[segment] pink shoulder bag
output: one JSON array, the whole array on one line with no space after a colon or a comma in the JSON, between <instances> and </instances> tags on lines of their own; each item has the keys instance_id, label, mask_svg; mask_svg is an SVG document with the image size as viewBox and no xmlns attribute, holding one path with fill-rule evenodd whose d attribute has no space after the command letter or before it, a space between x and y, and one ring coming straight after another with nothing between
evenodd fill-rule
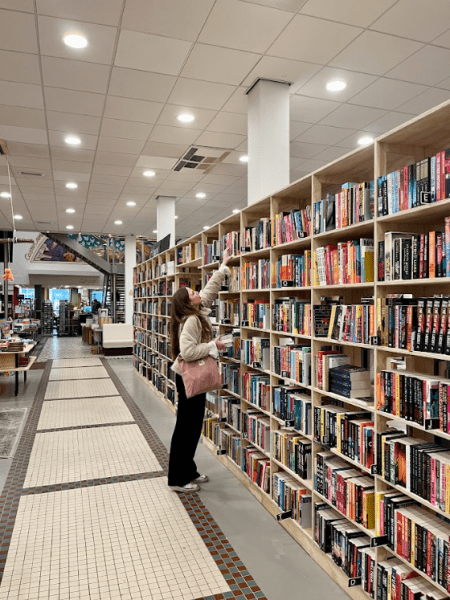
<instances>
[{"instance_id":1,"label":"pink shoulder bag","mask_svg":"<svg viewBox=\"0 0 450 600\"><path fill-rule=\"evenodd\" d=\"M187 398L190 398L199 394L219 389L222 387L221 377L216 360L210 356L194 361L190 362L185 361L180 357L178 357L178 363L182 376Z\"/></svg>"}]
</instances>

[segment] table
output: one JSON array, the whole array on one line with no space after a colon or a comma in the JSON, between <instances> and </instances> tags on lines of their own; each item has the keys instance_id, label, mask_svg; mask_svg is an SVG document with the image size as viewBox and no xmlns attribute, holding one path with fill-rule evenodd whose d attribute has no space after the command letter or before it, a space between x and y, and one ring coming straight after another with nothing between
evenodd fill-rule
<instances>
[{"instance_id":1,"label":"table","mask_svg":"<svg viewBox=\"0 0 450 600\"><path fill-rule=\"evenodd\" d=\"M19 380L19 373L22 372L24 373L24 383L26 383L27 377L27 373L30 369L32 365L36 360L37 357L35 356L30 357L29 364L25 367L19 367L19 355L23 354L27 354L34 348L35 344L33 343L26 343L23 350L19 352L0 352L0 355L15 355L15 368L10 368L0 369L0 372L15 372L15 396L19 395L18 394Z\"/></svg>"}]
</instances>

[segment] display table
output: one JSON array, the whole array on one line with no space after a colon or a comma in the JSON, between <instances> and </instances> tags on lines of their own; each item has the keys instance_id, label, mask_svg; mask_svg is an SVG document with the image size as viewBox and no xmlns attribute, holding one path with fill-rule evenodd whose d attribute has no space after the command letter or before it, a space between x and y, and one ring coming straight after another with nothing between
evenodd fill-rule
<instances>
[{"instance_id":1,"label":"display table","mask_svg":"<svg viewBox=\"0 0 450 600\"><path fill-rule=\"evenodd\" d=\"M26 343L22 351L16 352L0 352L0 372L15 372L15 396L18 396L19 378L19 373L24 372L24 383L26 383L27 377L27 373L30 369L32 365L36 360L36 356L31 357L27 366L23 367L19 367L19 355L26 355L34 348L35 344L33 343ZM8 357L13 358L13 366L9 367L5 366Z\"/></svg>"}]
</instances>

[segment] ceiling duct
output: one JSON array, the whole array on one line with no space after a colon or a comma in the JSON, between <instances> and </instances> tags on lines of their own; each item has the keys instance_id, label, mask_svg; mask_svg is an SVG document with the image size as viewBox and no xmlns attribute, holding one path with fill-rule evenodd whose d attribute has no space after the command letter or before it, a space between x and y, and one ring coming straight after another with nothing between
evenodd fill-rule
<instances>
[{"instance_id":1,"label":"ceiling duct","mask_svg":"<svg viewBox=\"0 0 450 600\"><path fill-rule=\"evenodd\" d=\"M20 173L22 176L31 177L44 177L47 175L44 173L38 172L20 171Z\"/></svg>"},{"instance_id":2,"label":"ceiling duct","mask_svg":"<svg viewBox=\"0 0 450 600\"><path fill-rule=\"evenodd\" d=\"M195 169L203 172L205 175L209 173L230 154L230 150L209 147L191 146L181 159L177 162L173 168L173 170L178 172L184 169Z\"/></svg>"}]
</instances>

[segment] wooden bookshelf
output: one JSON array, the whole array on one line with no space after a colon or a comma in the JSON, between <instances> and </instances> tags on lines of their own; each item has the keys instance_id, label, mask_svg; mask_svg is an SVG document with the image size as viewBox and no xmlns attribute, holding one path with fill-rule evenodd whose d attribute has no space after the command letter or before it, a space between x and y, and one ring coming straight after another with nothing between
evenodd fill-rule
<instances>
[{"instance_id":1,"label":"wooden bookshelf","mask_svg":"<svg viewBox=\"0 0 450 600\"><path fill-rule=\"evenodd\" d=\"M137 372L173 410L176 402L175 385L169 377L169 352L161 352L160 341L168 342L169 313L163 310L170 298L160 292L168 282L173 282L173 292L182 284L203 287L206 275L219 266L217 256L211 255L211 262L205 262L204 246L221 240L234 232L240 232L241 243L228 265L241 268L248 262L269 259L272 264L282 256L310 250L312 255L320 246L373 237L375 254L374 282L317 286L312 276L310 286L246 290L232 292L221 290L219 300L239 298L240 304L252 299L270 303L270 328L264 329L245 324L240 327L220 323L215 326L221 334L229 333L231 328L240 330L241 340L256 336L270 338L271 347L278 345L278 340L290 336L298 343L311 346L312 377L310 386L275 373L272 363L270 369L254 368L238 359L225 356L219 360L223 363L240 367L240 392L245 372L259 374L269 379L271 407L274 387L284 384L310 395L313 408L321 406L324 399L339 401L347 411L372 413L375 433L385 432L392 421L406 430L409 436L426 440L450 442L450 434L436 429L426 430L424 426L378 410L376 400L373 406L319 389L314 379L316 353L324 346L340 347L353 364L361 364L370 356L374 379L382 370L391 368L391 359L404 359L408 372L444 379L450 356L346 341L275 331L273 315L274 302L281 297L294 297L318 305L323 296L342 295L344 304L358 304L364 296L373 295L375 300L393 293L413 293L415 297L446 293L450 277L402 281L378 281L378 243L387 231L426 232L442 226L443 219L450 215L450 198L384 216L377 215L377 182L379 177L450 147L450 101L381 136L370 146L354 151L220 222L162 254L135 267L135 282L136 324L135 367ZM329 194L336 194L346 182L369 182L375 181L375 202L373 219L317 234L312 229L310 235L296 240L260 248L252 248L244 244L246 227L254 227L262 219L273 219L282 211L313 209L315 204ZM302 529L293 519L285 518L279 522L339 584L356 600L370 597L361 586L350 579L314 541L314 512L313 508L313 528ZM332 447L332 453L366 476L372 477L375 492L396 491L410 497L430 513L450 518L450 514L401 486L392 484ZM274 500L273 491L268 494L251 481L229 456L221 455L217 457L244 484L275 518L282 512ZM259 449L270 459L270 479L278 471L291 475L311 493L313 505L330 502L315 490L314 478L304 480L265 450ZM390 556L399 558L440 592L443 588L384 544L374 548L376 563ZM239 399L242 415L259 408L238 393L223 389L215 394ZM271 433L285 427L284 421L269 411L260 409L261 416L269 417ZM312 441L312 463L325 448L310 435L298 434ZM219 422L218 427L227 428L235 435L241 435L241 450L252 444L234 427ZM217 455L218 449L210 439L204 438L203 444ZM179 264L176 257L183 253L191 259ZM355 523L370 538L375 532ZM174 265L173 273L163 269L171 261ZM375 570L374 594L377 598ZM217 399L214 413L219 414Z\"/></svg>"}]
</instances>

